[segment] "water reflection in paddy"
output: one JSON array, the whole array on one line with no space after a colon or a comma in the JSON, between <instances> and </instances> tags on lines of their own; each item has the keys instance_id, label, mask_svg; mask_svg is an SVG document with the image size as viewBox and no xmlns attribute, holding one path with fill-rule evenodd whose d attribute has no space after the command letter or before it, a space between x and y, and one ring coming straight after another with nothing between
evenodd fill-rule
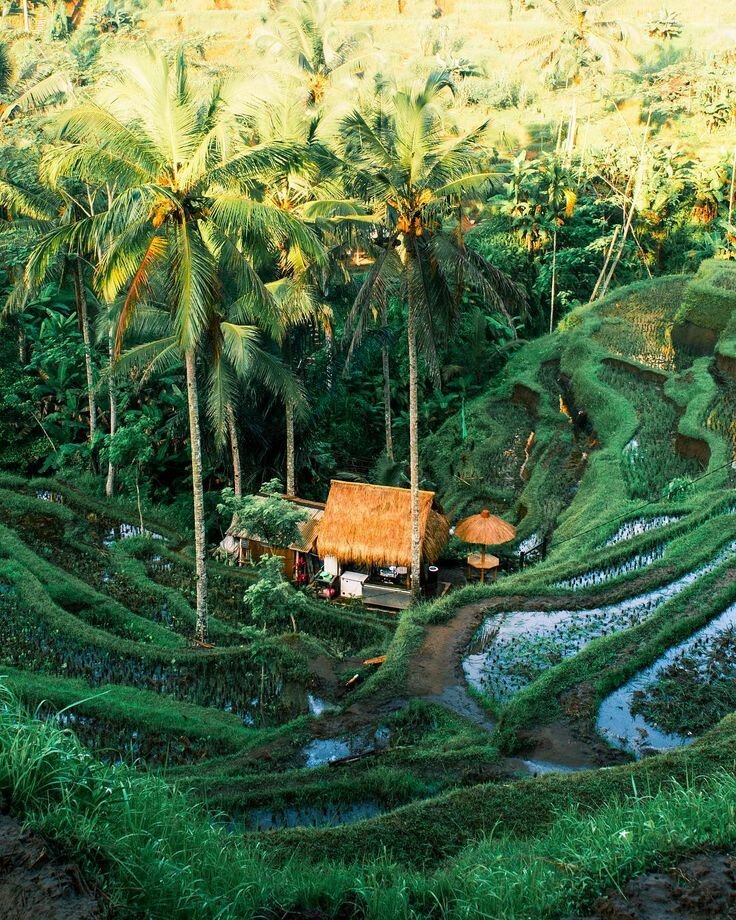
<instances>
[{"instance_id":1,"label":"water reflection in paddy","mask_svg":"<svg viewBox=\"0 0 736 920\"><path fill-rule=\"evenodd\" d=\"M699 579L713 571L736 552L735 540L710 561L669 584L621 602L590 609L545 611L514 611L495 614L484 621L474 636L463 662L464 675L469 684L500 702L507 702L516 693L531 683L550 667L579 652L594 639L638 625L662 605Z\"/></svg>"},{"instance_id":2,"label":"water reflection in paddy","mask_svg":"<svg viewBox=\"0 0 736 920\"><path fill-rule=\"evenodd\" d=\"M317 738L308 743L303 749L306 767L312 768L325 765L344 758L362 755L374 750L382 750L387 746L391 732L383 726L377 729L333 738Z\"/></svg>"},{"instance_id":3,"label":"water reflection in paddy","mask_svg":"<svg viewBox=\"0 0 736 920\"><path fill-rule=\"evenodd\" d=\"M736 603L709 623L686 640L671 648L652 665L636 674L633 678L605 699L600 708L597 721L597 729L611 745L622 750L628 750L638 758L648 751L660 751L683 746L692 742L694 737L666 731L649 721L642 713L631 713L631 705L636 694L644 691L654 683L672 663L682 656L689 653L698 654L723 632L736 626Z\"/></svg>"},{"instance_id":4,"label":"water reflection in paddy","mask_svg":"<svg viewBox=\"0 0 736 920\"><path fill-rule=\"evenodd\" d=\"M240 820L253 831L267 831L285 828L333 826L348 824L374 817L383 813L385 809L376 801L365 801L354 803L336 803L332 802L311 806L292 807L276 809L259 808L250 810Z\"/></svg>"}]
</instances>

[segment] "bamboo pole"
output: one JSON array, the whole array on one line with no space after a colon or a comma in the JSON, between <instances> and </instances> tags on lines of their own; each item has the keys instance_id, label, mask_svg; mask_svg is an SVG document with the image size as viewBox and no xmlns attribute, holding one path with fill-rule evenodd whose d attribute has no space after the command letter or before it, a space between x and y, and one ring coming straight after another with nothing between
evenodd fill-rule
<instances>
[{"instance_id":1,"label":"bamboo pole","mask_svg":"<svg viewBox=\"0 0 736 920\"><path fill-rule=\"evenodd\" d=\"M636 207L636 200L644 180L644 174L646 146L651 120L651 111L650 111L643 135L636 181L633 188L628 216L626 220L618 251L604 282L599 297L604 297L611 282L625 249L626 240L631 228Z\"/></svg>"},{"instance_id":2,"label":"bamboo pole","mask_svg":"<svg viewBox=\"0 0 736 920\"><path fill-rule=\"evenodd\" d=\"M621 228L620 225L616 225L611 242L606 255L603 266L589 301L591 303L597 299L599 289L606 274L615 245Z\"/></svg>"}]
</instances>

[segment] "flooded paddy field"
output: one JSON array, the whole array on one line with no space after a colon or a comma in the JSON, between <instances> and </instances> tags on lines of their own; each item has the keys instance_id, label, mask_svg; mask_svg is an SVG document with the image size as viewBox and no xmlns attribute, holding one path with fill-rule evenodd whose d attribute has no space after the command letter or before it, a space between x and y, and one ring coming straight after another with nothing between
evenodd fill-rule
<instances>
[{"instance_id":1,"label":"flooded paddy field","mask_svg":"<svg viewBox=\"0 0 736 920\"><path fill-rule=\"evenodd\" d=\"M579 652L594 639L630 628L643 622L665 603L714 570L736 552L736 541L719 553L709 562L666 585L620 602L589 609L533 610L505 611L486 618L475 634L463 659L463 671L469 685L501 703L509 701L517 692L530 684L549 668Z\"/></svg>"},{"instance_id":2,"label":"flooded paddy field","mask_svg":"<svg viewBox=\"0 0 736 920\"><path fill-rule=\"evenodd\" d=\"M637 756L678 747L688 744L733 709L736 701L736 604L731 606L687 639L672 647L649 667L640 672L604 700L600 707L596 723L599 732L613 746L630 752Z\"/></svg>"}]
</instances>

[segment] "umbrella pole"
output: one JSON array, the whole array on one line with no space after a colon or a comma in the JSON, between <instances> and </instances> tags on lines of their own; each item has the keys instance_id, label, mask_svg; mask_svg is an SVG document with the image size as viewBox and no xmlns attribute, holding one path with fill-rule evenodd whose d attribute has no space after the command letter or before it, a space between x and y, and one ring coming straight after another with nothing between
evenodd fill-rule
<instances>
[{"instance_id":1,"label":"umbrella pole","mask_svg":"<svg viewBox=\"0 0 736 920\"><path fill-rule=\"evenodd\" d=\"M483 543L481 551L481 583L484 583L485 573L485 569L486 547Z\"/></svg>"}]
</instances>

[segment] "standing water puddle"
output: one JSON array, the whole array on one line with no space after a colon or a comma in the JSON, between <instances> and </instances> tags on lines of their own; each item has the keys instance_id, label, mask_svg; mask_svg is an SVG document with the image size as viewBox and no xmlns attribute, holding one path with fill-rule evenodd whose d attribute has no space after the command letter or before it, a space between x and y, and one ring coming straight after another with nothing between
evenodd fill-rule
<instances>
[{"instance_id":1,"label":"standing water puddle","mask_svg":"<svg viewBox=\"0 0 736 920\"><path fill-rule=\"evenodd\" d=\"M285 828L306 827L335 826L353 823L377 816L386 810L375 800L355 803L338 803L330 802L320 805L269 809L265 808L253 809L242 816L234 816L234 820L241 821L252 831L267 831Z\"/></svg>"},{"instance_id":2,"label":"standing water puddle","mask_svg":"<svg viewBox=\"0 0 736 920\"><path fill-rule=\"evenodd\" d=\"M597 720L597 729L613 747L632 752L638 759L648 750L659 751L683 746L693 742L693 737L667 732L650 722L640 713L632 714L631 707L635 695L653 684L674 661L684 654L695 652L706 647L709 642L721 633L736 626L736 604L733 604L708 624L687 639L670 649L652 665L636 674L630 681L608 696L601 705Z\"/></svg>"},{"instance_id":3,"label":"standing water puddle","mask_svg":"<svg viewBox=\"0 0 736 920\"><path fill-rule=\"evenodd\" d=\"M101 541L104 548L108 549L121 540L139 537L145 537L155 540L163 540L163 536L159 533L153 532L139 526L122 522L106 529L101 535Z\"/></svg>"},{"instance_id":4,"label":"standing water puddle","mask_svg":"<svg viewBox=\"0 0 736 920\"><path fill-rule=\"evenodd\" d=\"M42 501L63 504L64 502L64 496L60 493L45 489L36 490L36 498Z\"/></svg>"},{"instance_id":5,"label":"standing water puddle","mask_svg":"<svg viewBox=\"0 0 736 920\"><path fill-rule=\"evenodd\" d=\"M587 766L573 766L560 764L539 760L523 760L522 763L529 773L535 776L540 776L555 773L568 773L581 772L591 768Z\"/></svg>"},{"instance_id":6,"label":"standing water puddle","mask_svg":"<svg viewBox=\"0 0 736 920\"><path fill-rule=\"evenodd\" d=\"M325 713L338 711L339 707L311 693L307 693L307 703L310 715L315 716L319 716Z\"/></svg>"},{"instance_id":7,"label":"standing water puddle","mask_svg":"<svg viewBox=\"0 0 736 920\"><path fill-rule=\"evenodd\" d=\"M618 603L591 609L547 611L513 611L494 615L483 622L473 638L463 662L464 675L469 684L500 702L505 703L516 693L537 679L546 669L579 652L595 638L627 629L644 621L659 607L699 579L714 570L736 550L735 540L710 561L673 582L658 589Z\"/></svg>"},{"instance_id":8,"label":"standing water puddle","mask_svg":"<svg viewBox=\"0 0 736 920\"><path fill-rule=\"evenodd\" d=\"M373 732L367 732L350 736L322 739L314 739L303 748L303 753L306 758L305 766L311 768L322 766L344 758L362 755L375 750L384 750L387 746L390 734L389 730L385 728L379 728Z\"/></svg>"}]
</instances>

